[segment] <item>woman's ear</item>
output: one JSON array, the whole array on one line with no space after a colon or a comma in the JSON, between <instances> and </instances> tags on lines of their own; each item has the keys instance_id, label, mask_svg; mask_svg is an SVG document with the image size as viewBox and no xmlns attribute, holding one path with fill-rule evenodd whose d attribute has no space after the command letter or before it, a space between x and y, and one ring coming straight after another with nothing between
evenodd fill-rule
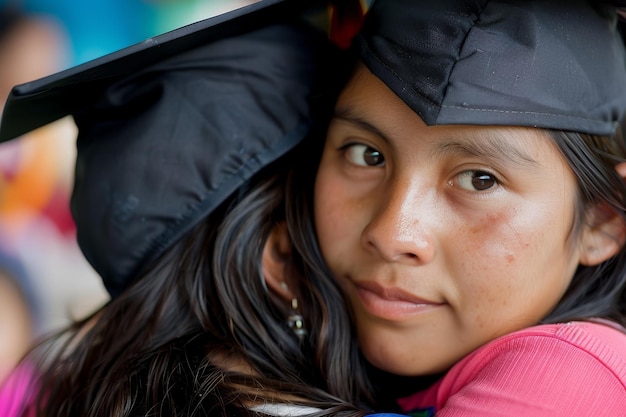
<instances>
[{"instance_id":1,"label":"woman's ear","mask_svg":"<svg viewBox=\"0 0 626 417\"><path fill-rule=\"evenodd\" d=\"M583 232L582 241L580 263L586 266L594 266L609 259L619 252L624 245L626 238L626 225L622 217L611 208L605 204L598 204L588 215L587 224ZM626 179L626 163L619 163L615 169L625 181Z\"/></svg>"},{"instance_id":2,"label":"woman's ear","mask_svg":"<svg viewBox=\"0 0 626 417\"><path fill-rule=\"evenodd\" d=\"M291 263L292 247L287 228L285 222L281 222L274 225L264 246L262 258L262 265L264 278L267 285L272 291L283 299L290 302L296 295L292 288L295 288L294 275L290 273L291 267Z\"/></svg>"}]
</instances>

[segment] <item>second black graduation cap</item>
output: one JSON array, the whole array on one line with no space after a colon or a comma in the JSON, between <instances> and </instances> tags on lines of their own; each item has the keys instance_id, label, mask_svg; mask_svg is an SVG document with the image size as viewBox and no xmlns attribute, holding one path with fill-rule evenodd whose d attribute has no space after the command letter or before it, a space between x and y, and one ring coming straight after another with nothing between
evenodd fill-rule
<instances>
[{"instance_id":1,"label":"second black graduation cap","mask_svg":"<svg viewBox=\"0 0 626 417\"><path fill-rule=\"evenodd\" d=\"M14 88L4 109L0 139L8 140L69 114L73 115L78 128L76 172L71 208L76 225L78 243L85 257L99 274L110 294L116 296L132 283L145 268L177 240L201 221L256 173L301 142L332 108L332 102L347 65L340 64L344 55L328 41L327 34L313 29L303 18L327 7L327 1L306 0L265 0L242 9L184 27L79 66Z\"/></svg>"}]
</instances>

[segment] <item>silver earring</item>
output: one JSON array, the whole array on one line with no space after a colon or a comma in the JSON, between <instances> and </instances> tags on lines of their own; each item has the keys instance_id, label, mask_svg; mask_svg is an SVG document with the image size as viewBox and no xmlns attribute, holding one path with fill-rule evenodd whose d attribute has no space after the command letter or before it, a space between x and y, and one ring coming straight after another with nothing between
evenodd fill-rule
<instances>
[{"instance_id":1,"label":"silver earring","mask_svg":"<svg viewBox=\"0 0 626 417\"><path fill-rule=\"evenodd\" d=\"M293 298L291 302L291 311L287 317L287 321L289 326L297 337L301 340L307 333L304 327L304 320L302 315L298 311L298 302L296 298Z\"/></svg>"}]
</instances>

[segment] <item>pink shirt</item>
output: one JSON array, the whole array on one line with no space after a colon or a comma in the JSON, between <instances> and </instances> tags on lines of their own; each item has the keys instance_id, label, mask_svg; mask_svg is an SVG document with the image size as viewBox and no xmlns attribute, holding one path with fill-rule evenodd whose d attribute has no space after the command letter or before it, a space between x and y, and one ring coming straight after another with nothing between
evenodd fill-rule
<instances>
[{"instance_id":1,"label":"pink shirt","mask_svg":"<svg viewBox=\"0 0 626 417\"><path fill-rule=\"evenodd\" d=\"M608 416L626 416L626 335L621 327L591 322L573 322L565 324L541 325L522 330L499 338L478 349L454 365L446 375L429 389L398 401L406 412L418 409L435 409L437 417L531 416L535 417Z\"/></svg>"},{"instance_id":2,"label":"pink shirt","mask_svg":"<svg viewBox=\"0 0 626 417\"><path fill-rule=\"evenodd\" d=\"M15 369L6 380L0 383L0 417L13 417L22 416L21 409L26 403L30 399L31 387L33 380L33 372L32 367L26 364L22 364Z\"/></svg>"}]
</instances>

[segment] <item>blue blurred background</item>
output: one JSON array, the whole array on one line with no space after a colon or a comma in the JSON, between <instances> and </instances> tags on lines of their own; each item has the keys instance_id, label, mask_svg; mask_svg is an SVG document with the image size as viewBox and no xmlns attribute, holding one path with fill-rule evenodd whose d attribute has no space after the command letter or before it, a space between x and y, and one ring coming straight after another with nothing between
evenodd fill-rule
<instances>
[{"instance_id":1,"label":"blue blurred background","mask_svg":"<svg viewBox=\"0 0 626 417\"><path fill-rule=\"evenodd\" d=\"M141 41L147 38L208 17L254 2L254 0L48 0L0 0L4 7L11 6L31 15L44 16L55 20L67 33L70 50L69 66L84 62Z\"/></svg>"}]
</instances>

